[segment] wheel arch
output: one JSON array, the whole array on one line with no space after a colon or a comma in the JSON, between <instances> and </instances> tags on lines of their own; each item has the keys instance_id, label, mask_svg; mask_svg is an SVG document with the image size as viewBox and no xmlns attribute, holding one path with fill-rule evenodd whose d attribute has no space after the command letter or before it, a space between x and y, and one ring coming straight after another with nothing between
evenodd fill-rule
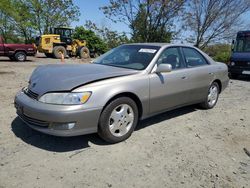
<instances>
[{"instance_id":1,"label":"wheel arch","mask_svg":"<svg viewBox=\"0 0 250 188\"><path fill-rule=\"evenodd\" d=\"M15 50L15 51L14 55L19 52L24 52L27 56L27 51L22 49L19 49Z\"/></svg>"},{"instance_id":2,"label":"wheel arch","mask_svg":"<svg viewBox=\"0 0 250 188\"><path fill-rule=\"evenodd\" d=\"M219 93L221 93L222 89L222 83L219 79L215 79L212 83L216 82L219 86Z\"/></svg>"},{"instance_id":3,"label":"wheel arch","mask_svg":"<svg viewBox=\"0 0 250 188\"><path fill-rule=\"evenodd\" d=\"M110 105L110 102L118 98L123 97L127 97L131 99L136 103L138 109L139 117L138 116L139 120L142 116L143 112L143 108L142 103L138 96L135 94L131 92L124 92L116 94L109 99L104 106L103 109L105 109L105 108L109 103Z\"/></svg>"}]
</instances>

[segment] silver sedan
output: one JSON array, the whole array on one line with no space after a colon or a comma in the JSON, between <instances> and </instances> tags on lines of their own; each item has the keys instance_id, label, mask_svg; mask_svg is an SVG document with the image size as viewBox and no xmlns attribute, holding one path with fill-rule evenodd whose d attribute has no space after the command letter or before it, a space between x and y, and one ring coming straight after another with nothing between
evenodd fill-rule
<instances>
[{"instance_id":1,"label":"silver sedan","mask_svg":"<svg viewBox=\"0 0 250 188\"><path fill-rule=\"evenodd\" d=\"M190 46L182 45L159 44L151 43L143 44L131 44L123 45L111 50L98 58L89 64L74 65L64 64L39 66L31 75L28 87L22 89L15 97L15 106L19 117L28 125L35 130L48 134L59 136L74 136L98 132L103 139L111 143L119 142L126 139L131 135L139 120L170 110L184 106L194 104L198 104L206 109L211 109L216 105L219 95L227 86L229 80L227 66L224 64L216 62L200 50Z\"/></svg>"}]
</instances>

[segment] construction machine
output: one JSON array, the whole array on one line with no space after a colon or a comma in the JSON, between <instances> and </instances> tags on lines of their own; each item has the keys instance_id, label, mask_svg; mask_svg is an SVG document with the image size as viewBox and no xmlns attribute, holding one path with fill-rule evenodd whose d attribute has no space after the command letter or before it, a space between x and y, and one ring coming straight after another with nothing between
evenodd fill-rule
<instances>
[{"instance_id":1,"label":"construction machine","mask_svg":"<svg viewBox=\"0 0 250 188\"><path fill-rule=\"evenodd\" d=\"M73 28L64 27L60 27L58 28L51 29L50 34L42 35L38 37L36 42L37 48L40 53L44 53L47 57L54 57L58 59L64 57L68 56L71 57L76 57L85 58L83 59L89 58L90 54L89 50L86 46L86 41L81 40L77 39L72 39Z\"/></svg>"}]
</instances>

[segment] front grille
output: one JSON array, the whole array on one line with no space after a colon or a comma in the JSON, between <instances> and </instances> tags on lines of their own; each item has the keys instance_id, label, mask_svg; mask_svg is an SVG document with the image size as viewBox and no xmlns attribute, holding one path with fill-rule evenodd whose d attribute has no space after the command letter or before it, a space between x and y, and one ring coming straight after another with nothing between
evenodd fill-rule
<instances>
[{"instance_id":1,"label":"front grille","mask_svg":"<svg viewBox=\"0 0 250 188\"><path fill-rule=\"evenodd\" d=\"M239 61L235 62L235 65L241 67L250 67L250 60L249 62L243 61Z\"/></svg>"},{"instance_id":2,"label":"front grille","mask_svg":"<svg viewBox=\"0 0 250 188\"><path fill-rule=\"evenodd\" d=\"M33 99L37 100L38 98L38 94L37 94L33 92L29 89L27 89L24 91L26 95Z\"/></svg>"},{"instance_id":3,"label":"front grille","mask_svg":"<svg viewBox=\"0 0 250 188\"><path fill-rule=\"evenodd\" d=\"M46 128L48 128L50 123L45 121L35 119L27 116L23 114L18 114L21 119L25 122L32 125L41 127Z\"/></svg>"}]
</instances>

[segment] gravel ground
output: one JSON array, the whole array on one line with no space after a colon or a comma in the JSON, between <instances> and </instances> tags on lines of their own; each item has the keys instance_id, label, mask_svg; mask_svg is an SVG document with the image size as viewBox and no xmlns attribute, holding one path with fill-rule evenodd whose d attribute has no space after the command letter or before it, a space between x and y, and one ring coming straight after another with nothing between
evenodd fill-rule
<instances>
[{"instance_id":1,"label":"gravel ground","mask_svg":"<svg viewBox=\"0 0 250 188\"><path fill-rule=\"evenodd\" d=\"M245 188L250 187L250 157L244 152L243 147L250 151L250 78L245 78L230 81L229 87L221 94L217 106L211 110L200 110L195 105L168 112L140 122L137 129L127 141L113 145L109 145L102 141L96 134L67 138L55 137L39 133L30 129L17 118L13 104L13 100L16 92L26 85L31 72L39 65L49 63L61 63L57 60L47 59L41 55L36 58L29 58L29 62L21 63L10 62L7 58L0 58L0 187L23 187L27 188L32 187L136 187L226 187ZM66 59L66 63L83 63L78 59Z\"/></svg>"}]
</instances>

